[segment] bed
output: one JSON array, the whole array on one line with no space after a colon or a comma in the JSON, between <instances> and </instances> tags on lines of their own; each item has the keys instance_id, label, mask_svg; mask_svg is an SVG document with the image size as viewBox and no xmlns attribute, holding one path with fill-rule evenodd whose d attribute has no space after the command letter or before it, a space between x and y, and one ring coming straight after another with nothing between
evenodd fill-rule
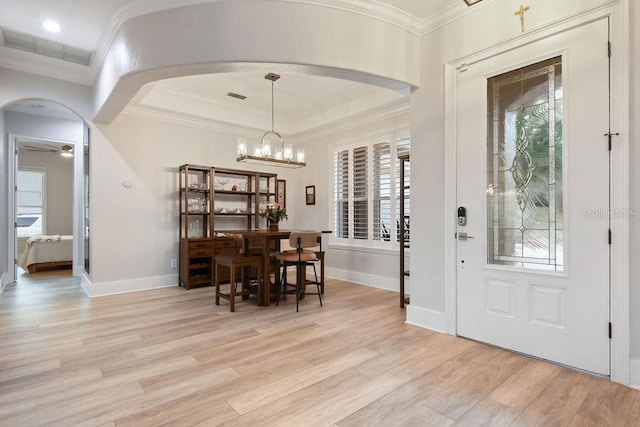
<instances>
[{"instance_id":1,"label":"bed","mask_svg":"<svg viewBox=\"0 0 640 427\"><path fill-rule=\"evenodd\" d=\"M48 236L42 235L37 235L29 238L24 251L18 264L26 271L30 273L48 269L61 268L69 268L72 266L73 240L73 236L61 235L52 235Z\"/></svg>"}]
</instances>

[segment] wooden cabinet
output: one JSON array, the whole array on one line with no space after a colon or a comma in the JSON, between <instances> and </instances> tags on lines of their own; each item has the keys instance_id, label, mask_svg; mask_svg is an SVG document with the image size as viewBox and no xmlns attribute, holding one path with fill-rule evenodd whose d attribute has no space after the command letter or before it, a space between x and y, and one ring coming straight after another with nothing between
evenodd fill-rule
<instances>
[{"instance_id":1,"label":"wooden cabinet","mask_svg":"<svg viewBox=\"0 0 640 427\"><path fill-rule=\"evenodd\" d=\"M212 191L212 167L186 164L179 166L179 281L187 290L195 286L210 285L213 280L213 242Z\"/></svg>"},{"instance_id":2,"label":"wooden cabinet","mask_svg":"<svg viewBox=\"0 0 640 427\"><path fill-rule=\"evenodd\" d=\"M213 280L213 254L212 239L184 238L180 240L180 283L184 285L187 290L192 287L210 285Z\"/></svg>"},{"instance_id":3,"label":"wooden cabinet","mask_svg":"<svg viewBox=\"0 0 640 427\"><path fill-rule=\"evenodd\" d=\"M277 201L277 174L185 164L179 167L179 282L187 289L197 286L212 285L215 278L214 258L216 254L228 254L237 252L236 243L232 238L222 236L218 237L216 232L222 232L226 229L235 229L266 228L266 220L260 218L258 213L270 203ZM229 281L229 272L227 268L220 272L222 282Z\"/></svg>"},{"instance_id":4,"label":"wooden cabinet","mask_svg":"<svg viewBox=\"0 0 640 427\"><path fill-rule=\"evenodd\" d=\"M409 199L410 193L409 165L410 159L409 154L398 156L400 163L400 207L399 230L400 257L400 307L404 308L405 304L409 304L409 298L405 293L405 279L411 275L406 261L406 251L410 248L409 211L406 201Z\"/></svg>"}]
</instances>

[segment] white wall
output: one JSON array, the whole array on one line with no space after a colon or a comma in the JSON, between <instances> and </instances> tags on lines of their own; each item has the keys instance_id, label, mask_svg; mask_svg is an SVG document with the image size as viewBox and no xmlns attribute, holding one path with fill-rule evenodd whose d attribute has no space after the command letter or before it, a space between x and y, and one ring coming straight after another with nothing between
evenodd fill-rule
<instances>
[{"instance_id":1,"label":"white wall","mask_svg":"<svg viewBox=\"0 0 640 427\"><path fill-rule=\"evenodd\" d=\"M76 114L83 120L90 121L92 116L91 111L91 87L36 75L0 67L0 107L3 107L12 102L27 99L39 99L55 101L63 105Z\"/></svg>"},{"instance_id":2,"label":"white wall","mask_svg":"<svg viewBox=\"0 0 640 427\"><path fill-rule=\"evenodd\" d=\"M6 110L5 127L7 133L45 139L53 139L78 143L82 143L83 122L78 118L77 120L71 120L26 113Z\"/></svg>"}]
</instances>

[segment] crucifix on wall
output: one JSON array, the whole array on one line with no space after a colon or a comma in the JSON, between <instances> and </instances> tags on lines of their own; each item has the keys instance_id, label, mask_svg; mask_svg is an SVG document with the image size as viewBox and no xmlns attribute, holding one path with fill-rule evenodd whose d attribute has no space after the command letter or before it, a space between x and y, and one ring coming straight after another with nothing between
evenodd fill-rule
<instances>
[{"instance_id":1,"label":"crucifix on wall","mask_svg":"<svg viewBox=\"0 0 640 427\"><path fill-rule=\"evenodd\" d=\"M516 16L520 16L521 32L525 32L525 12L529 10L529 6L520 5L520 8L513 14Z\"/></svg>"}]
</instances>

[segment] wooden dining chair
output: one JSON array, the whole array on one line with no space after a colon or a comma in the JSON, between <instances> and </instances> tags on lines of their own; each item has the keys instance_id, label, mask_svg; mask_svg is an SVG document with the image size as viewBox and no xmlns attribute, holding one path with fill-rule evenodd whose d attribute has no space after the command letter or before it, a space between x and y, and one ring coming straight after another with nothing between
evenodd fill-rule
<instances>
[{"instance_id":1,"label":"wooden dining chair","mask_svg":"<svg viewBox=\"0 0 640 427\"><path fill-rule=\"evenodd\" d=\"M257 271L255 287L255 294L260 302L263 290L262 277L262 256L253 252L251 247L249 247L249 253L245 253L241 234L233 236L236 247L235 253L229 254L221 254L215 256L215 302L218 306L221 298L229 300L231 313L235 311L236 296L238 295L237 288L238 283L241 283L241 290L240 294L244 299L248 298L253 289L251 286L245 287L251 278L244 275L251 275L250 269L255 268ZM219 272L221 266L229 268L229 292L224 294L221 290L221 282Z\"/></svg>"},{"instance_id":2,"label":"wooden dining chair","mask_svg":"<svg viewBox=\"0 0 640 427\"><path fill-rule=\"evenodd\" d=\"M293 249L280 252L276 254L276 258L280 264L282 269L281 280L277 302L279 305L280 297L293 293L296 297L296 311L299 311L299 301L306 295L318 295L321 307L323 305L322 298L322 294L324 290L324 255L321 244L321 232L291 232L289 239L289 244ZM321 266L320 279L318 281L317 272L314 275L315 280L307 280L306 275L306 267L313 264L315 271L315 263L319 261ZM288 283L287 276L287 269L290 265L296 267L296 279L295 284ZM306 291L307 285L314 285L318 288L316 293L309 293ZM294 286L294 290L288 289Z\"/></svg>"}]
</instances>

